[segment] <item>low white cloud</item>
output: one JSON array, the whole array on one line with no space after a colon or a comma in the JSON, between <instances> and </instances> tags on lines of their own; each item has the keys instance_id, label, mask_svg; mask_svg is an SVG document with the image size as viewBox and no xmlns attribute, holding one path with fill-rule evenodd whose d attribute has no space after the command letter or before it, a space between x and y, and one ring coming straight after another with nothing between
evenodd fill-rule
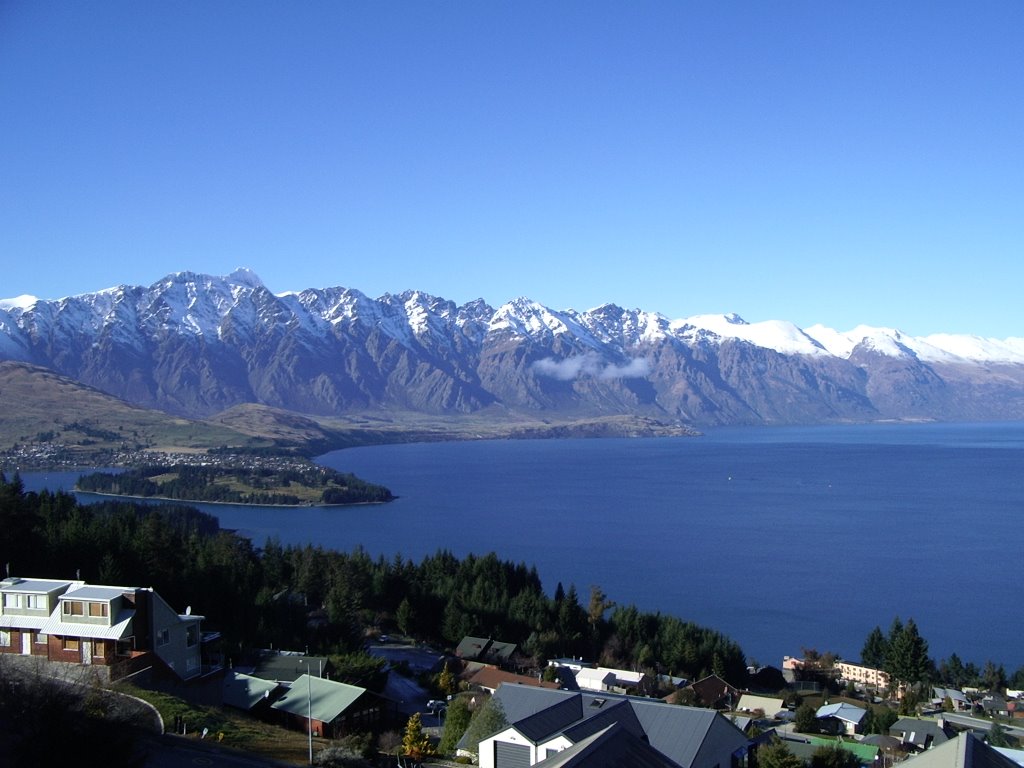
<instances>
[{"instance_id":1,"label":"low white cloud","mask_svg":"<svg viewBox=\"0 0 1024 768\"><path fill-rule=\"evenodd\" d=\"M535 362L532 366L535 373L562 381L568 381L581 376L590 376L603 380L644 377L649 373L650 367L648 361L643 358L636 358L623 365L605 363L597 353L590 352L585 354L558 360L554 358L545 358Z\"/></svg>"},{"instance_id":2,"label":"low white cloud","mask_svg":"<svg viewBox=\"0 0 1024 768\"><path fill-rule=\"evenodd\" d=\"M624 365L618 365L610 364L603 369L600 374L600 379L637 378L641 378L647 376L650 371L650 365L647 359L643 358L634 358Z\"/></svg>"}]
</instances>

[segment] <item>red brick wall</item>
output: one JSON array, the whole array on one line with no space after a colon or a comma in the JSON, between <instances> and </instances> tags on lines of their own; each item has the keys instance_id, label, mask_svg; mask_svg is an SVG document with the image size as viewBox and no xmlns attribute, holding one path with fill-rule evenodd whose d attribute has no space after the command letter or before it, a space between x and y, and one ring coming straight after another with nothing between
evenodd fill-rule
<instances>
[{"instance_id":1,"label":"red brick wall","mask_svg":"<svg viewBox=\"0 0 1024 768\"><path fill-rule=\"evenodd\" d=\"M79 664L81 663L81 646L76 650L64 650L63 645L63 636L50 635L48 639L49 659L52 661L58 661Z\"/></svg>"},{"instance_id":2,"label":"red brick wall","mask_svg":"<svg viewBox=\"0 0 1024 768\"><path fill-rule=\"evenodd\" d=\"M35 642L35 637L33 632L31 651L32 656L44 658L48 658L49 652L49 640L45 643L39 643Z\"/></svg>"},{"instance_id":3,"label":"red brick wall","mask_svg":"<svg viewBox=\"0 0 1024 768\"><path fill-rule=\"evenodd\" d=\"M13 629L9 630L10 640L10 644L6 646L0 646L0 653L12 653L16 654L21 653L22 643L21 634L20 630Z\"/></svg>"}]
</instances>

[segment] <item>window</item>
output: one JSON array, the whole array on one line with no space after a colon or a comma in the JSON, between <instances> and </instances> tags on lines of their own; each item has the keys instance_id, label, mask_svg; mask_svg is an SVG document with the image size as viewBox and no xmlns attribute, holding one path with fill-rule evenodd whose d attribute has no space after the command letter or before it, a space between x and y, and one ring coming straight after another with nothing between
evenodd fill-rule
<instances>
[{"instance_id":1,"label":"window","mask_svg":"<svg viewBox=\"0 0 1024 768\"><path fill-rule=\"evenodd\" d=\"M0 647L9 647L11 644L11 635L9 631L0 630Z\"/></svg>"},{"instance_id":2,"label":"window","mask_svg":"<svg viewBox=\"0 0 1024 768\"><path fill-rule=\"evenodd\" d=\"M157 631L157 645L167 645L170 641L170 634L169 629L165 628Z\"/></svg>"},{"instance_id":3,"label":"window","mask_svg":"<svg viewBox=\"0 0 1024 768\"><path fill-rule=\"evenodd\" d=\"M187 627L186 641L187 647L192 647L196 645L198 641L198 627L194 625Z\"/></svg>"},{"instance_id":4,"label":"window","mask_svg":"<svg viewBox=\"0 0 1024 768\"><path fill-rule=\"evenodd\" d=\"M22 608L22 595L18 594L4 594L4 608Z\"/></svg>"},{"instance_id":5,"label":"window","mask_svg":"<svg viewBox=\"0 0 1024 768\"><path fill-rule=\"evenodd\" d=\"M26 595L26 604L29 609L46 609L45 596L41 595Z\"/></svg>"},{"instance_id":6,"label":"window","mask_svg":"<svg viewBox=\"0 0 1024 768\"><path fill-rule=\"evenodd\" d=\"M63 642L62 646L64 651L80 651L80 640L77 638L63 638Z\"/></svg>"},{"instance_id":7,"label":"window","mask_svg":"<svg viewBox=\"0 0 1024 768\"><path fill-rule=\"evenodd\" d=\"M134 638L129 638L117 641L116 648L116 654L119 656L130 656L134 643Z\"/></svg>"},{"instance_id":8,"label":"window","mask_svg":"<svg viewBox=\"0 0 1024 768\"><path fill-rule=\"evenodd\" d=\"M109 612L109 607L107 603L91 602L88 605L88 615L91 617L107 617Z\"/></svg>"},{"instance_id":9,"label":"window","mask_svg":"<svg viewBox=\"0 0 1024 768\"><path fill-rule=\"evenodd\" d=\"M34 642L37 644L45 644L48 642L48 638L47 634L43 633L34 633Z\"/></svg>"},{"instance_id":10,"label":"window","mask_svg":"<svg viewBox=\"0 0 1024 768\"><path fill-rule=\"evenodd\" d=\"M64 601L63 606L63 613L67 616L81 616L85 615L85 604L81 601L72 601Z\"/></svg>"}]
</instances>

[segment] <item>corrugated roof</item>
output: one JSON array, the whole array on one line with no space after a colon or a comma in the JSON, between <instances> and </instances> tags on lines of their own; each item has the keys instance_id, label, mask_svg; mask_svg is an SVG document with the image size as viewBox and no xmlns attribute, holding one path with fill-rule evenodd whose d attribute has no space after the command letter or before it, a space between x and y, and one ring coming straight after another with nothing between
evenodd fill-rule
<instances>
[{"instance_id":1,"label":"corrugated roof","mask_svg":"<svg viewBox=\"0 0 1024 768\"><path fill-rule=\"evenodd\" d=\"M749 742L744 734L716 711L663 703L658 700L604 693L559 691L547 689L502 685L496 694L510 723L516 723L569 697L581 696L584 718L595 717L607 706L619 701L627 701L652 746L684 768L711 768L722 760L722 754L730 755L745 748ZM603 706L590 707L590 703L606 702Z\"/></svg>"},{"instance_id":2,"label":"corrugated roof","mask_svg":"<svg viewBox=\"0 0 1024 768\"><path fill-rule=\"evenodd\" d=\"M270 706L274 709L283 711L306 718L311 708L312 719L327 723L332 722L359 698L367 689L307 675L303 675L296 679L287 693Z\"/></svg>"},{"instance_id":3,"label":"corrugated roof","mask_svg":"<svg viewBox=\"0 0 1024 768\"><path fill-rule=\"evenodd\" d=\"M223 703L241 709L248 711L280 686L278 683L239 673L230 670L225 676L223 684Z\"/></svg>"},{"instance_id":4,"label":"corrugated roof","mask_svg":"<svg viewBox=\"0 0 1024 768\"><path fill-rule=\"evenodd\" d=\"M0 628L26 629L30 629L38 632L43 625L49 620L49 616L37 616L39 617L16 615L0 615Z\"/></svg>"},{"instance_id":5,"label":"corrugated roof","mask_svg":"<svg viewBox=\"0 0 1024 768\"><path fill-rule=\"evenodd\" d=\"M578 743L613 724L619 725L635 736L642 739L645 735L643 729L629 701L619 700L612 702L606 702L598 708L598 712L587 719L569 727L562 733L574 743Z\"/></svg>"},{"instance_id":6,"label":"corrugated roof","mask_svg":"<svg viewBox=\"0 0 1024 768\"><path fill-rule=\"evenodd\" d=\"M555 702L550 706L514 723L513 727L524 736L534 742L535 744L553 737L584 717L581 695L577 694L572 697Z\"/></svg>"},{"instance_id":7,"label":"corrugated roof","mask_svg":"<svg viewBox=\"0 0 1024 768\"><path fill-rule=\"evenodd\" d=\"M834 717L849 722L856 723L860 723L866 714L866 710L846 702L841 702L820 707L816 712L816 718Z\"/></svg>"},{"instance_id":8,"label":"corrugated roof","mask_svg":"<svg viewBox=\"0 0 1024 768\"><path fill-rule=\"evenodd\" d=\"M491 666L484 666L469 678L469 684L493 690L503 683L554 688L559 688L558 684L553 682L540 680L537 678L504 671Z\"/></svg>"},{"instance_id":9,"label":"corrugated roof","mask_svg":"<svg viewBox=\"0 0 1024 768\"><path fill-rule=\"evenodd\" d=\"M617 724L613 724L574 745L536 764L536 768L679 768L677 764L646 743Z\"/></svg>"},{"instance_id":10,"label":"corrugated roof","mask_svg":"<svg viewBox=\"0 0 1024 768\"><path fill-rule=\"evenodd\" d=\"M908 759L902 764L910 768L1019 768L1013 760L986 744L971 732L963 732L955 739L934 747Z\"/></svg>"},{"instance_id":11,"label":"corrugated roof","mask_svg":"<svg viewBox=\"0 0 1024 768\"><path fill-rule=\"evenodd\" d=\"M634 700L633 707L651 745L681 765L689 767L697 764L698 755L710 737L715 734L715 747L730 753L747 744L747 740L741 731L714 710L669 704L656 700ZM717 721L729 730L730 734L713 733ZM723 736L735 734L735 743L724 744Z\"/></svg>"},{"instance_id":12,"label":"corrugated roof","mask_svg":"<svg viewBox=\"0 0 1024 768\"><path fill-rule=\"evenodd\" d=\"M73 622L62 622L59 607L38 631L47 634L70 637L77 637L93 639L114 640L123 639L132 635L132 620L136 613L134 609L122 610L118 615L115 622L110 626L94 624Z\"/></svg>"},{"instance_id":13,"label":"corrugated roof","mask_svg":"<svg viewBox=\"0 0 1024 768\"><path fill-rule=\"evenodd\" d=\"M319 677L321 673L328 670L330 662L328 658L324 657L303 656L298 654L281 653L265 656L260 659L253 673L257 677L270 680L287 681L294 681L311 671L317 672L315 676Z\"/></svg>"}]
</instances>

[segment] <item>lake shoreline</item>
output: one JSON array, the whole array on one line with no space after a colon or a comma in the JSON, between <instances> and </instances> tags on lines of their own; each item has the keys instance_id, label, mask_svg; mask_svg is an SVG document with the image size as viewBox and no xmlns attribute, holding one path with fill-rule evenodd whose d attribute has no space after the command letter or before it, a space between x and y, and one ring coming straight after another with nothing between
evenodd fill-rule
<instances>
[{"instance_id":1,"label":"lake shoreline","mask_svg":"<svg viewBox=\"0 0 1024 768\"><path fill-rule=\"evenodd\" d=\"M369 501L329 504L314 504L310 503L296 504L276 504L234 501L213 501L197 499L179 499L162 496L144 496L108 493L83 490L74 485L72 492L78 494L97 496L117 499L179 503L187 505L201 504L263 508L300 509L321 509L344 508L359 506L380 505L390 503L390 501ZM397 499L395 495L392 500Z\"/></svg>"}]
</instances>

